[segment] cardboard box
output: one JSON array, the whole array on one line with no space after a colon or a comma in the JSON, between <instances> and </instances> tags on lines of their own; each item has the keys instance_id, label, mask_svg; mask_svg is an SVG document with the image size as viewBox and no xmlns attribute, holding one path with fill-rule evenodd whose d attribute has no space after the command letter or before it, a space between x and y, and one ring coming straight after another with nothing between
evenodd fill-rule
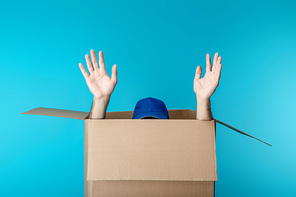
<instances>
[{"instance_id":1,"label":"cardboard box","mask_svg":"<svg viewBox=\"0 0 296 197\"><path fill-rule=\"evenodd\" d=\"M88 112L84 112L45 108L36 108L22 114L28 114L52 116L85 120L84 155L84 169L85 197L115 197L119 196L126 197L172 197L176 196L192 197L213 197L215 193L215 181L217 181L217 169L215 139L215 126L216 120L206 121L200 121L195 119L195 110L168 110L170 119L166 120L154 119L132 119L132 111L118 112L107 112L106 119L86 119Z\"/></svg>"}]
</instances>

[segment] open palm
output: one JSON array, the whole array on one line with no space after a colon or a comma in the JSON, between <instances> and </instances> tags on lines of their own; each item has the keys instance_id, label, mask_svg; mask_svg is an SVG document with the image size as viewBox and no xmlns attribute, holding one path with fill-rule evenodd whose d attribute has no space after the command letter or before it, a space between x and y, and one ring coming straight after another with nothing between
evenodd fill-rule
<instances>
[{"instance_id":1,"label":"open palm","mask_svg":"<svg viewBox=\"0 0 296 197\"><path fill-rule=\"evenodd\" d=\"M79 63L79 66L89 88L89 89L96 99L98 99L109 96L112 94L117 83L117 66L114 64L112 68L112 72L111 79L108 75L106 71L105 66L103 53L101 50L99 53L99 68L98 65L96 55L94 50L91 50L91 53L92 63L88 54L85 57L89 74L87 72L84 67L82 63Z\"/></svg>"},{"instance_id":2,"label":"open palm","mask_svg":"<svg viewBox=\"0 0 296 197\"><path fill-rule=\"evenodd\" d=\"M218 86L221 72L222 65L221 64L221 58L217 52L214 57L213 64L213 68L210 60L210 56L208 53L206 56L206 72L203 78L199 78L201 77L202 70L201 66L196 67L196 72L194 82L194 91L199 99L205 100L209 99L214 92L217 87Z\"/></svg>"}]
</instances>

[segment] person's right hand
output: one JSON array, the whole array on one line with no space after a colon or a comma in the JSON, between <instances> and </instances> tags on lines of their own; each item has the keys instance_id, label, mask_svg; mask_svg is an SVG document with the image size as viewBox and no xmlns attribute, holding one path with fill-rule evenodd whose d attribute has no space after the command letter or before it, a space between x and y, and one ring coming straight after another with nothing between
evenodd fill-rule
<instances>
[{"instance_id":1,"label":"person's right hand","mask_svg":"<svg viewBox=\"0 0 296 197\"><path fill-rule=\"evenodd\" d=\"M89 89L94 96L95 99L101 99L106 97L110 97L117 83L117 68L116 64L113 65L111 79L108 75L105 68L103 53L101 50L99 53L99 63L100 69L98 66L96 55L94 50L90 50L91 53L92 63L88 54L85 55L85 57L89 74L87 72L84 67L82 63L79 63L79 67L84 77L89 88Z\"/></svg>"}]
</instances>

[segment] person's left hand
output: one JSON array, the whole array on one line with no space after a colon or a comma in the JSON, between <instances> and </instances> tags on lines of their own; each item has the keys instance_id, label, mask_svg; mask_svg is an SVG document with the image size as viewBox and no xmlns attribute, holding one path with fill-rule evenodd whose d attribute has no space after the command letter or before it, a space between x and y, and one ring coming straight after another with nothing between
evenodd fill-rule
<instances>
[{"instance_id":1,"label":"person's left hand","mask_svg":"<svg viewBox=\"0 0 296 197\"><path fill-rule=\"evenodd\" d=\"M196 67L196 72L194 82L194 91L196 94L197 99L203 101L209 100L212 94L213 94L219 83L222 65L221 64L221 58L217 52L214 57L213 64L213 68L212 66L209 53L206 56L206 72L203 78L199 78L201 77L202 70L201 66Z\"/></svg>"}]
</instances>

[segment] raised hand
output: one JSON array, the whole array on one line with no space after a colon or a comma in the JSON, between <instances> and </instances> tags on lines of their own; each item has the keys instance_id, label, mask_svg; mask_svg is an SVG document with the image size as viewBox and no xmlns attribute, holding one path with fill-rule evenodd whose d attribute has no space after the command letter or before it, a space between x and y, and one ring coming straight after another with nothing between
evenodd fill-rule
<instances>
[{"instance_id":1,"label":"raised hand","mask_svg":"<svg viewBox=\"0 0 296 197\"><path fill-rule=\"evenodd\" d=\"M202 70L201 66L196 67L196 72L194 82L194 91L196 94L197 100L205 101L210 99L211 95L213 94L219 83L222 65L221 64L221 58L217 52L214 57L213 64L213 68L212 66L209 53L206 56L206 72L203 78L199 78L201 77Z\"/></svg>"},{"instance_id":2,"label":"raised hand","mask_svg":"<svg viewBox=\"0 0 296 197\"><path fill-rule=\"evenodd\" d=\"M96 56L94 49L90 51L92 60L91 62L90 57L87 53L85 56L86 61L89 74L88 73L85 69L82 63L79 63L79 67L83 75L90 90L94 97L94 99L100 99L108 97L112 94L117 83L117 66L114 64L112 68L112 72L111 79L108 75L106 71L105 66L103 53L101 50L99 53L99 68Z\"/></svg>"}]
</instances>

